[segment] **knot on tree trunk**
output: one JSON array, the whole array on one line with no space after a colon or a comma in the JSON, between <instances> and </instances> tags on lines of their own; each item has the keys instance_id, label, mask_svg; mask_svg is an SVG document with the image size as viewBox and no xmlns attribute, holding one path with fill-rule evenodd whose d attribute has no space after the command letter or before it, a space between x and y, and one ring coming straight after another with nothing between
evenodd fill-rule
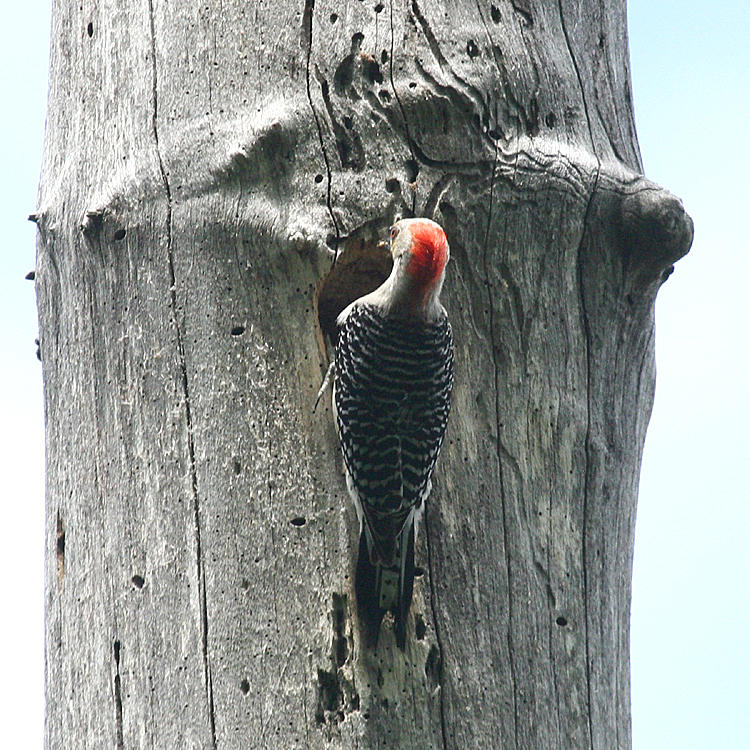
<instances>
[{"instance_id":1,"label":"knot on tree trunk","mask_svg":"<svg viewBox=\"0 0 750 750\"><path fill-rule=\"evenodd\" d=\"M679 199L664 189L644 181L644 185L634 192L623 195L619 207L619 226L625 255L640 269L643 283L665 279L671 272L671 266L689 251L693 238L693 222Z\"/></svg>"}]
</instances>

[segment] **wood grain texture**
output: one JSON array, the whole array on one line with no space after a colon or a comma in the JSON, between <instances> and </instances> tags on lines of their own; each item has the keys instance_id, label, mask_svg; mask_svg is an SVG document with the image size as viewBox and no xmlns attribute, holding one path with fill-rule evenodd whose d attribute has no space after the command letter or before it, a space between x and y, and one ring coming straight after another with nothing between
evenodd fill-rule
<instances>
[{"instance_id":1,"label":"wood grain texture","mask_svg":"<svg viewBox=\"0 0 750 750\"><path fill-rule=\"evenodd\" d=\"M55 7L46 144L39 203L37 283L47 423L47 747L597 749L630 748L628 629L633 532L640 458L653 395L653 305L658 288L692 240L692 223L677 199L643 178L632 113L624 2L377 0L222 3L102 1ZM311 411L327 363L326 334L335 310L388 270L377 246L397 214L431 216L445 227L453 252L443 295L456 338L456 382L452 415L417 551L418 575L406 652L400 653L386 623L377 653L361 647L351 591L357 532L328 406Z\"/></svg>"}]
</instances>

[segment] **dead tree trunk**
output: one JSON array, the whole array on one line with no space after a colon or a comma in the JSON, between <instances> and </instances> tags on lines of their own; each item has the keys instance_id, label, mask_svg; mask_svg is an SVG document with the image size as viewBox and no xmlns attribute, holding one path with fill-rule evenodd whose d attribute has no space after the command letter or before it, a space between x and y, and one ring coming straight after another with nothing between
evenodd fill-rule
<instances>
[{"instance_id":1,"label":"dead tree trunk","mask_svg":"<svg viewBox=\"0 0 750 750\"><path fill-rule=\"evenodd\" d=\"M653 394L653 306L657 289L691 242L692 226L679 201L643 179L632 117L624 0L360 1L169 3L159 0L55 4L46 150L40 196L37 282L47 418L47 747L52 748L562 748L630 747L628 635L633 531L640 457ZM457 340L455 404L416 556L424 569L417 581L405 654L386 631L375 654L361 647L351 598L357 522L347 499L330 409L310 410L327 361L326 341L335 312L388 272L378 244L398 213L430 216L444 225L453 251L444 296Z\"/></svg>"}]
</instances>

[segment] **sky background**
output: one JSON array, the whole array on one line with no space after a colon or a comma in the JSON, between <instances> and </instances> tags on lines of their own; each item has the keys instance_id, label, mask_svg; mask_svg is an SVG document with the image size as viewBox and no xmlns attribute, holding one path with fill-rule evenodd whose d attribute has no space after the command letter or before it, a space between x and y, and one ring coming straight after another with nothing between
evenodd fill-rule
<instances>
[{"instance_id":1,"label":"sky background","mask_svg":"<svg viewBox=\"0 0 750 750\"><path fill-rule=\"evenodd\" d=\"M693 248L660 292L657 304L657 393L643 461L636 539L631 643L634 750L747 750L750 746L750 493L748 489L750 402L748 393L750 361L750 244L747 230L750 110L750 3L734 0L716 4L686 0L631 0L628 13L636 121L646 175L682 198L696 228ZM37 323L33 284L23 279L35 264L35 228L25 218L35 207L45 117L49 27L49 0L4 3L0 33L0 95L4 114L0 121L0 219L3 232L0 268L0 463L3 489L0 567L2 573L3 613L0 624L0 747L41 748L43 732L43 643L44 473L41 367L34 354Z\"/></svg>"}]
</instances>

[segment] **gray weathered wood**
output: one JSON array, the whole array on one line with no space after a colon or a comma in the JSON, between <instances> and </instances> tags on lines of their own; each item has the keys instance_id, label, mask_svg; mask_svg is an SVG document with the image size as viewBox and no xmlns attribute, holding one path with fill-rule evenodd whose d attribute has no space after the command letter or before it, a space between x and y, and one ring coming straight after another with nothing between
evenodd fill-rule
<instances>
[{"instance_id":1,"label":"gray weathered wood","mask_svg":"<svg viewBox=\"0 0 750 750\"><path fill-rule=\"evenodd\" d=\"M55 5L46 145L40 197L37 277L47 422L47 747L52 748L560 748L630 748L628 630L633 529L641 453L653 395L653 303L671 264L689 249L693 228L679 201L643 178L631 107L624 1L569 0L209 2L102 1ZM329 407L311 410L327 361L326 336L337 309L388 272L379 242L398 213L431 216L445 226L453 250L444 295L456 336L456 386L452 416L418 548L418 577L406 653L400 653L386 624L377 653L360 648L351 582L358 530L344 485Z\"/></svg>"}]
</instances>

